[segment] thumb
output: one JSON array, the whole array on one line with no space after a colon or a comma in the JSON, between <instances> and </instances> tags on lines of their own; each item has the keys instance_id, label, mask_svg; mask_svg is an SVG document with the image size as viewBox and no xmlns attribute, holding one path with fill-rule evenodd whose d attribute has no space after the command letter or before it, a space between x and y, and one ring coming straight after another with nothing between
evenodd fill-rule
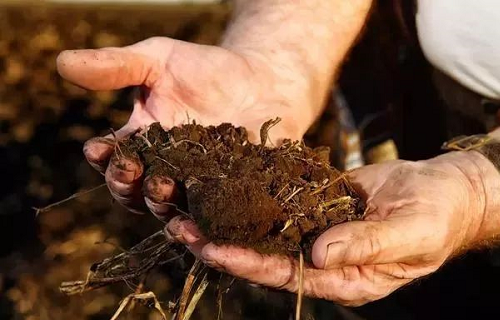
<instances>
[{"instance_id":1,"label":"thumb","mask_svg":"<svg viewBox=\"0 0 500 320\"><path fill-rule=\"evenodd\" d=\"M410 220L405 217L401 217L393 220L373 221L355 221L342 224L332 227L320 236L313 245L312 258L314 265L318 268L329 269L352 265L365 265L391 263L414 257L418 257L419 249L419 235L411 233L419 222Z\"/></svg>"},{"instance_id":2,"label":"thumb","mask_svg":"<svg viewBox=\"0 0 500 320\"><path fill-rule=\"evenodd\" d=\"M145 85L150 88L159 77L161 59L152 55L153 51L157 56L160 51L163 56L168 54L175 40L165 38L161 43L161 48L154 48L159 46L157 41L146 40L133 45L121 48L111 48L76 50L70 50L61 52L57 59L57 68L60 75L67 80L75 84L90 90L110 90L123 88L129 86Z\"/></svg>"}]
</instances>

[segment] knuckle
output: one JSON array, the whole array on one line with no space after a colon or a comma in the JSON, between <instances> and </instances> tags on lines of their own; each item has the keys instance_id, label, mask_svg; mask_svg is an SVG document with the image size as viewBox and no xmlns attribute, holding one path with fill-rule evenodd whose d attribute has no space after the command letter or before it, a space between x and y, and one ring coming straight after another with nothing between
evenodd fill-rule
<instances>
[{"instance_id":1,"label":"knuckle","mask_svg":"<svg viewBox=\"0 0 500 320\"><path fill-rule=\"evenodd\" d=\"M346 257L345 258L346 261L356 261L360 263L360 264L371 263L377 259L377 257L382 249L382 246L378 227L374 225L371 225L365 229L362 235L355 236L354 244L351 250L346 250L345 253Z\"/></svg>"},{"instance_id":2,"label":"knuckle","mask_svg":"<svg viewBox=\"0 0 500 320\"><path fill-rule=\"evenodd\" d=\"M290 271L281 282L282 284L279 285L275 288L279 289L283 289L292 292L297 292L298 288L298 283L296 280L298 277L299 267L298 263L292 258L290 257L286 260L288 260L288 266L289 264Z\"/></svg>"}]
</instances>

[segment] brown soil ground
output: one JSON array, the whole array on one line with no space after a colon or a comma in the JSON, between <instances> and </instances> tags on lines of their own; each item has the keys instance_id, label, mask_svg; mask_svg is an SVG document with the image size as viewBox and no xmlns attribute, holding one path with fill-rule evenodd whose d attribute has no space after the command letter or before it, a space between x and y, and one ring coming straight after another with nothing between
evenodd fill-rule
<instances>
[{"instance_id":1,"label":"brown soil ground","mask_svg":"<svg viewBox=\"0 0 500 320\"><path fill-rule=\"evenodd\" d=\"M311 149L302 142L285 141L278 149L249 143L246 129L228 124L205 127L193 123L165 131L158 123L152 125L146 132L138 133L129 140L123 142L116 148L115 157L126 155L140 158L148 174L157 174L173 178L186 197L186 211L197 223L210 240L220 244L233 244L247 246L264 253L296 253L303 249L307 251L320 233L332 225L361 218L363 210L361 201L344 176L330 165L328 158L329 152L328 148ZM261 134L266 142L267 130L274 123L272 119L264 124Z\"/></svg>"}]
</instances>

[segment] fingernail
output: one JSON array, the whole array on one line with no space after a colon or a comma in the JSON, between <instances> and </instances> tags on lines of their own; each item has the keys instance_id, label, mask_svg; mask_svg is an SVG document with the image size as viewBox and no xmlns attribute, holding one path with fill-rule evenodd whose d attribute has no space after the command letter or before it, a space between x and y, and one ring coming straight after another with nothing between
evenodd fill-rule
<instances>
[{"instance_id":1,"label":"fingernail","mask_svg":"<svg viewBox=\"0 0 500 320\"><path fill-rule=\"evenodd\" d=\"M100 137L96 137L98 138L93 138L85 142L83 149L84 154L89 161L92 162L99 163L108 160L113 152L114 148L113 143L108 139Z\"/></svg>"},{"instance_id":2,"label":"fingernail","mask_svg":"<svg viewBox=\"0 0 500 320\"><path fill-rule=\"evenodd\" d=\"M142 165L136 161L129 159L125 159L123 158L119 160L115 159L110 167L111 174L113 178L122 183L129 184L137 180L142 174Z\"/></svg>"},{"instance_id":3,"label":"fingernail","mask_svg":"<svg viewBox=\"0 0 500 320\"><path fill-rule=\"evenodd\" d=\"M187 245L193 244L200 240L201 238L192 233L186 225L186 223L192 223L189 221L183 221L178 218L173 218L167 226L167 229L170 235L170 236Z\"/></svg>"},{"instance_id":4,"label":"fingernail","mask_svg":"<svg viewBox=\"0 0 500 320\"><path fill-rule=\"evenodd\" d=\"M342 241L337 241L339 242L333 242L328 244L326 248L325 262L324 263L323 269L330 269L336 267L338 267L338 262L345 253L346 248L347 250L347 245L346 243Z\"/></svg>"},{"instance_id":5,"label":"fingernail","mask_svg":"<svg viewBox=\"0 0 500 320\"><path fill-rule=\"evenodd\" d=\"M145 192L146 196L157 203L161 203L170 200L173 194L174 190L174 185L175 185L174 181L170 178L162 176L154 176L146 178L145 185Z\"/></svg>"},{"instance_id":6,"label":"fingernail","mask_svg":"<svg viewBox=\"0 0 500 320\"><path fill-rule=\"evenodd\" d=\"M200 237L196 236L185 230L185 231L182 235L186 242L186 243L191 244L195 243L200 240Z\"/></svg>"},{"instance_id":7,"label":"fingernail","mask_svg":"<svg viewBox=\"0 0 500 320\"><path fill-rule=\"evenodd\" d=\"M168 223L164 228L164 234L165 236L168 241L176 241L175 237L172 235L169 229Z\"/></svg>"},{"instance_id":8,"label":"fingernail","mask_svg":"<svg viewBox=\"0 0 500 320\"><path fill-rule=\"evenodd\" d=\"M201 233L198 228L194 221L190 220L183 220L182 222L184 230L191 235L199 239L196 235Z\"/></svg>"}]
</instances>

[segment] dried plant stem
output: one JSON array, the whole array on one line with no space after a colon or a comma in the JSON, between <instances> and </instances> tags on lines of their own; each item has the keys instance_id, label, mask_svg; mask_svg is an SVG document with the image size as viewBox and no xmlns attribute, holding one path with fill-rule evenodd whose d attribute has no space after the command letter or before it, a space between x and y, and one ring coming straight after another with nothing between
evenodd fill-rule
<instances>
[{"instance_id":1,"label":"dried plant stem","mask_svg":"<svg viewBox=\"0 0 500 320\"><path fill-rule=\"evenodd\" d=\"M37 216L41 213L46 212L52 209L53 208L63 204L67 202L82 196L89 193L93 192L107 185L104 183L100 185L95 187L88 190L82 191L74 194L65 199L59 201L42 208L38 208L34 207L33 208L36 212L36 216Z\"/></svg>"},{"instance_id":2,"label":"dried plant stem","mask_svg":"<svg viewBox=\"0 0 500 320\"><path fill-rule=\"evenodd\" d=\"M191 291L202 263L198 258L193 265L186 278L185 282L180 299L179 298L178 310L176 319L180 320L184 320L186 310L188 303Z\"/></svg>"},{"instance_id":3,"label":"dried plant stem","mask_svg":"<svg viewBox=\"0 0 500 320\"><path fill-rule=\"evenodd\" d=\"M200 143L191 140L185 139L178 141L173 143L173 147L176 148L181 144L183 143L187 143L200 147L203 152L204 153L206 154L207 153L207 149Z\"/></svg>"},{"instance_id":4,"label":"dried plant stem","mask_svg":"<svg viewBox=\"0 0 500 320\"><path fill-rule=\"evenodd\" d=\"M180 170L180 169L172 164L166 160L158 156L156 156L157 159L165 163L171 167L176 170Z\"/></svg>"},{"instance_id":5,"label":"dried plant stem","mask_svg":"<svg viewBox=\"0 0 500 320\"><path fill-rule=\"evenodd\" d=\"M163 231L159 231L145 239L127 251L106 259L93 265L85 281L75 281L63 282L60 286L60 291L68 295L78 294L84 292L92 290L111 284L137 278L145 274L158 265L170 259L168 256L171 248L171 243L164 236ZM139 264L135 266L129 266L130 259L139 259Z\"/></svg>"},{"instance_id":6,"label":"dried plant stem","mask_svg":"<svg viewBox=\"0 0 500 320\"><path fill-rule=\"evenodd\" d=\"M208 286L209 282L207 279L207 274L205 274L203 278L198 287L193 295L187 308L183 319L181 320L189 320L191 317L197 305L203 294Z\"/></svg>"},{"instance_id":7,"label":"dried plant stem","mask_svg":"<svg viewBox=\"0 0 500 320\"><path fill-rule=\"evenodd\" d=\"M137 287L134 293L136 295L143 293L145 286L144 284L147 278L148 274L147 272L143 277L141 281ZM127 309L127 312L132 312L136 305L136 300L134 299L132 299Z\"/></svg>"},{"instance_id":8,"label":"dried plant stem","mask_svg":"<svg viewBox=\"0 0 500 320\"><path fill-rule=\"evenodd\" d=\"M149 148L152 148L153 146L149 140L142 134L140 133L136 133L136 136L140 137L146 144Z\"/></svg>"},{"instance_id":9,"label":"dried plant stem","mask_svg":"<svg viewBox=\"0 0 500 320\"><path fill-rule=\"evenodd\" d=\"M297 189L285 199L283 203L287 203L289 201L296 195L303 190L305 189L302 187L301 187Z\"/></svg>"},{"instance_id":10,"label":"dried plant stem","mask_svg":"<svg viewBox=\"0 0 500 320\"><path fill-rule=\"evenodd\" d=\"M315 195L320 193L329 188L335 184L340 180L342 179L348 187L349 189L353 189L352 188L349 182L346 177L348 173L344 172L343 172L334 180L326 184L312 192L311 191L311 195Z\"/></svg>"},{"instance_id":11,"label":"dried plant stem","mask_svg":"<svg viewBox=\"0 0 500 320\"><path fill-rule=\"evenodd\" d=\"M298 320L302 319L301 318L301 312L303 295L304 279L304 258L302 250L300 251L299 260L299 284L297 296L296 311L295 319Z\"/></svg>"},{"instance_id":12,"label":"dried plant stem","mask_svg":"<svg viewBox=\"0 0 500 320\"><path fill-rule=\"evenodd\" d=\"M261 143L262 147L264 147L269 138L269 131L281 121L281 117L280 119L279 117L275 119L271 119L265 122L261 127L260 131L260 135Z\"/></svg>"},{"instance_id":13,"label":"dried plant stem","mask_svg":"<svg viewBox=\"0 0 500 320\"><path fill-rule=\"evenodd\" d=\"M119 159L121 154L121 157L124 157L124 155L119 145L119 140L116 134L116 133L113 128L110 128L111 133L114 139L115 144L115 153ZM118 150L120 154L117 153L116 150Z\"/></svg>"},{"instance_id":14,"label":"dried plant stem","mask_svg":"<svg viewBox=\"0 0 500 320\"><path fill-rule=\"evenodd\" d=\"M281 190L274 196L274 199L278 199L283 192L288 188L289 184L288 182L287 184L285 184Z\"/></svg>"},{"instance_id":15,"label":"dried plant stem","mask_svg":"<svg viewBox=\"0 0 500 320\"><path fill-rule=\"evenodd\" d=\"M129 304L130 303L135 300L153 300L155 309L161 314L163 320L167 320L167 317L161 306L161 305L155 294L152 292L148 292L146 293L136 294L132 294L128 296L121 302L119 307L113 316L110 320L117 320L119 316Z\"/></svg>"},{"instance_id":16,"label":"dried plant stem","mask_svg":"<svg viewBox=\"0 0 500 320\"><path fill-rule=\"evenodd\" d=\"M322 205L322 206L326 208L335 205L343 204L351 202L355 200L350 196L344 196L332 200L323 202Z\"/></svg>"}]
</instances>

